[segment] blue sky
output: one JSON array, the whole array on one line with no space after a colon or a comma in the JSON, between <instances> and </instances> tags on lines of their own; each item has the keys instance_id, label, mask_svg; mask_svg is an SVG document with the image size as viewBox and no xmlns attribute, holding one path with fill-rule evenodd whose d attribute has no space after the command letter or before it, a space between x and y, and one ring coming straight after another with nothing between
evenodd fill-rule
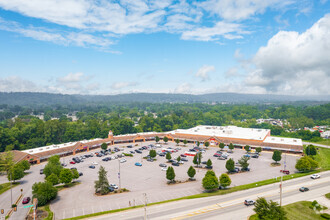
<instances>
[{"instance_id":1,"label":"blue sky","mask_svg":"<svg viewBox=\"0 0 330 220\"><path fill-rule=\"evenodd\" d=\"M0 91L11 92L44 92L74 94L112 94L136 92L156 92L197 94L219 92L303 95L329 95L330 75L330 1L292 0L206 0L202 1L140 0L93 1L81 0L60 0L56 1L44 0L0 0Z\"/></svg>"}]
</instances>

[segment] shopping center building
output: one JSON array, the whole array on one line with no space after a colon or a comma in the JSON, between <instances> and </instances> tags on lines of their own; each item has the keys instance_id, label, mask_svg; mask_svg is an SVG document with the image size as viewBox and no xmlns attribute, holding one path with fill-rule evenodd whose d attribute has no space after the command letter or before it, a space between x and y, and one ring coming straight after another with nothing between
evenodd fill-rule
<instances>
[{"instance_id":1,"label":"shopping center building","mask_svg":"<svg viewBox=\"0 0 330 220\"><path fill-rule=\"evenodd\" d=\"M211 147L216 146L220 143L225 143L225 145L232 143L237 148L242 148L246 145L248 145L252 148L260 147L264 150L279 150L294 153L303 153L302 139L277 137L271 136L271 132L269 129L249 128L245 128L233 126L211 126L202 125L187 129L179 129L168 132L149 132L114 136L110 130L107 138L103 139L86 140L77 142L73 142L56 145L47 146L21 151L13 151L15 161L27 160L32 164L46 161L50 156L55 155L63 156L74 155L79 152L89 151L100 147L103 142L109 145L124 144L134 144L149 141L154 141L157 135L162 141L166 136L168 140L174 142L177 138L181 142L186 141L189 143L196 143L197 141L203 144L208 141Z\"/></svg>"}]
</instances>

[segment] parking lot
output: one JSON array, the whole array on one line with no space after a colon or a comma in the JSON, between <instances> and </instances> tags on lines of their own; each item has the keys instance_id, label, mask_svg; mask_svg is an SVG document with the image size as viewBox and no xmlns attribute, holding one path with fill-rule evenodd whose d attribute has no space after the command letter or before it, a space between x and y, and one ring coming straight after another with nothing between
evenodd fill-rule
<instances>
[{"instance_id":1,"label":"parking lot","mask_svg":"<svg viewBox=\"0 0 330 220\"><path fill-rule=\"evenodd\" d=\"M161 170L160 163L165 163L169 166L165 157L157 156L153 163L141 158L149 155L149 150L144 150L141 154L135 153L133 157L124 157L128 161L124 163L119 163L118 159L109 161L102 161L103 157L92 157L85 159L83 163L73 164L69 164L73 156L64 158L61 158L61 162L68 164L67 168L76 167L79 172L83 172L83 176L79 177L80 184L72 188L63 190L59 192L58 197L51 205L52 209L55 213L56 219L61 219L109 210L144 204L146 197L148 203L157 202L181 197L196 194L203 192L201 181L207 170L203 168L198 168L195 177L197 181L189 182L184 182L188 179L187 170L192 164L193 157L187 157L188 161L178 167L174 167L176 176L175 179L185 183L180 183L172 185L167 185L166 172ZM250 183L266 179L275 178L281 176L279 171L283 167L271 167L272 159L272 152L262 152L258 159L252 158L249 160L251 171L247 172L230 175L232 182L232 186ZM100 196L94 195L94 181L98 179L98 171L100 166L104 166L108 173L109 183L113 183L119 185L119 165L120 171L121 187L130 190L130 192ZM217 176L227 171L225 167L226 160L217 160L213 155L219 148L213 147L209 147L203 155L202 161L212 160L213 164L213 169ZM288 170L294 172L294 166L298 155L282 155L282 163L286 159L286 165ZM237 149L229 156L236 161L245 154L244 150ZM172 158L176 158L180 155L192 148L192 144L185 147L180 145L181 150L172 154ZM151 141L144 143L139 143L138 146L134 146L133 150L152 143ZM128 152L133 149L126 149L111 155L115 155ZM162 147L177 147L175 143L168 143ZM88 168L93 162L98 163L95 169ZM142 166L135 166L136 161L142 163ZM115 145L120 148L127 145ZM88 153L84 152L77 155L78 156ZM160 147L155 150L161 150Z\"/></svg>"}]
</instances>

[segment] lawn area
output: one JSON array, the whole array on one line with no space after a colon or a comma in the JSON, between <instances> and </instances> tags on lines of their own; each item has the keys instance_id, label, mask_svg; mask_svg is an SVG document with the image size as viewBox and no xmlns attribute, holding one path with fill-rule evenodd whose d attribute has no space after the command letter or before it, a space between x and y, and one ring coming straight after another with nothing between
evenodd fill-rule
<instances>
[{"instance_id":1,"label":"lawn area","mask_svg":"<svg viewBox=\"0 0 330 220\"><path fill-rule=\"evenodd\" d=\"M325 145L330 146L330 139L324 139L324 140L313 142L314 143Z\"/></svg>"},{"instance_id":2,"label":"lawn area","mask_svg":"<svg viewBox=\"0 0 330 220\"><path fill-rule=\"evenodd\" d=\"M318 147L319 150L317 156L316 154L315 159L319 164L320 168L324 170L330 170L330 149L328 148Z\"/></svg>"},{"instance_id":3,"label":"lawn area","mask_svg":"<svg viewBox=\"0 0 330 220\"><path fill-rule=\"evenodd\" d=\"M316 213L313 209L309 208L309 207L312 203L313 202L305 201L302 201L298 202L283 206L284 209L287 213L288 220L323 220L325 219L321 217L321 215ZM252 215L249 219L250 220L258 220L258 218L256 215Z\"/></svg>"},{"instance_id":4,"label":"lawn area","mask_svg":"<svg viewBox=\"0 0 330 220\"><path fill-rule=\"evenodd\" d=\"M0 184L0 195L5 192L11 188L11 184L8 182L9 183ZM19 182L14 182L16 183L12 183L12 188L20 184Z\"/></svg>"}]
</instances>

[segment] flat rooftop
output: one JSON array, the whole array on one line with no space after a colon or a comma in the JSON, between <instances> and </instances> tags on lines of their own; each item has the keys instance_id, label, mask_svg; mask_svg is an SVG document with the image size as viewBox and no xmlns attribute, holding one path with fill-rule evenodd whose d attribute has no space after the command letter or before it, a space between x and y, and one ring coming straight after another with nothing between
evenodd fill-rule
<instances>
[{"instance_id":1,"label":"flat rooftop","mask_svg":"<svg viewBox=\"0 0 330 220\"><path fill-rule=\"evenodd\" d=\"M268 136L264 141L265 144L269 143L276 144L282 144L298 146L302 146L302 140L300 139L289 138L279 137Z\"/></svg>"},{"instance_id":2,"label":"flat rooftop","mask_svg":"<svg viewBox=\"0 0 330 220\"><path fill-rule=\"evenodd\" d=\"M187 129L178 129L171 132L169 133L176 134L189 134L194 135L213 136L220 137L235 138L251 140L264 140L270 131L269 129L249 128L245 128L234 126L209 126L202 125Z\"/></svg>"}]
</instances>

